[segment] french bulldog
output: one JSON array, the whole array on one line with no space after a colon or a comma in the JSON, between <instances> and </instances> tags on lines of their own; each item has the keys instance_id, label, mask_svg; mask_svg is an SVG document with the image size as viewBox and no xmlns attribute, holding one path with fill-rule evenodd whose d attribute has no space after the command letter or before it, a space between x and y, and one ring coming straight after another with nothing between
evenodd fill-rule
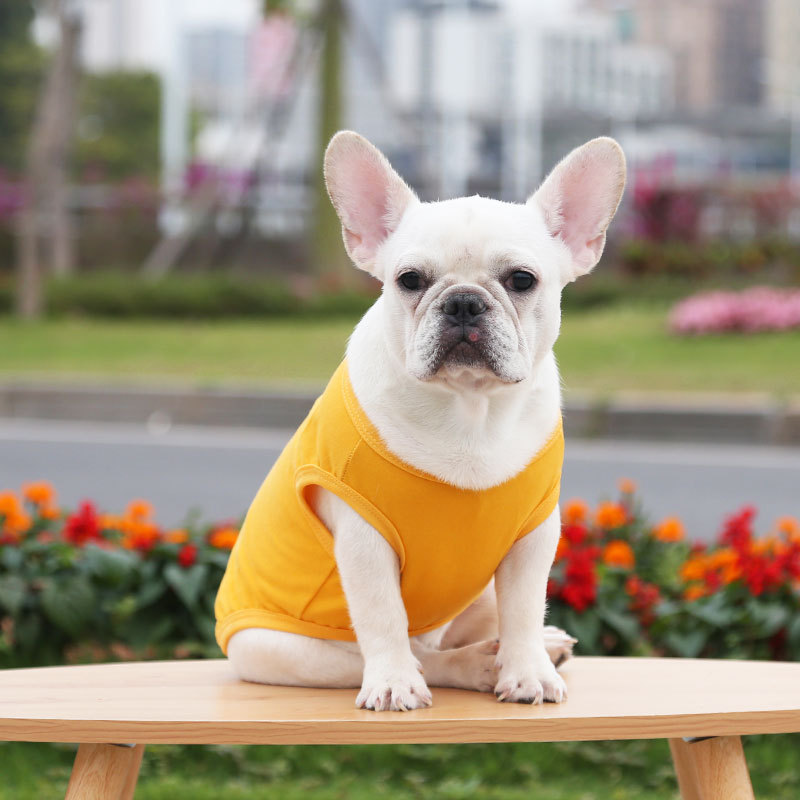
<instances>
[{"instance_id":1,"label":"french bulldog","mask_svg":"<svg viewBox=\"0 0 800 800\"><path fill-rule=\"evenodd\" d=\"M382 282L382 294L355 328L346 349L347 380L381 456L363 451L381 465L385 460L458 497L488 496L519 479L560 430L560 381L553 350L560 326L560 295L565 285L592 270L603 252L608 227L621 200L626 174L624 154L613 138L597 138L570 152L525 203L515 204L477 196L422 203L373 144L352 131L334 135L325 154L325 176L329 194L342 223L344 245L354 264ZM324 525L318 558L327 548L336 564L331 579L343 594L353 635L298 632L287 624L245 624L226 640L228 658L239 678L260 683L359 689L356 706L377 711L418 709L432 704L431 685L493 691L501 701L532 703L564 701L567 687L555 667L571 654L574 638L545 624L546 585L561 530L557 499L560 459L547 515L493 555L486 580L459 614L432 629L414 632L403 581L411 565L378 522L380 508L372 514L338 483L312 480L302 491L310 514ZM448 529L447 514L415 492L404 501L421 526L436 513L438 531L427 529L414 557L429 587L439 589L460 577L435 552L438 535L459 536ZM461 571L498 537L507 508L497 509L498 524L483 524L463 553L457 545L449 551ZM252 507L243 531L254 541L263 533L253 530ZM224 578L234 587L244 565ZM393 490L376 479L376 493ZM308 421L297 435L310 436ZM270 519L268 506L257 512ZM316 554L302 563L316 564Z\"/></svg>"}]
</instances>

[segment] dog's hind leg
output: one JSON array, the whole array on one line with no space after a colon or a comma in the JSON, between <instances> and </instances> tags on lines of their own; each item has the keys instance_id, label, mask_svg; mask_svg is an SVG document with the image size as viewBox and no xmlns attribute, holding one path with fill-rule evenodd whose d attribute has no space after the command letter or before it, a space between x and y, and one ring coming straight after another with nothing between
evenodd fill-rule
<instances>
[{"instance_id":1,"label":"dog's hind leg","mask_svg":"<svg viewBox=\"0 0 800 800\"><path fill-rule=\"evenodd\" d=\"M479 642L498 638L498 621L497 602L493 580L480 597L451 622L441 641L440 647L444 650L461 647ZM548 625L544 627L544 644L552 662L558 667L572 655L573 646L578 641L560 628Z\"/></svg>"},{"instance_id":2,"label":"dog's hind leg","mask_svg":"<svg viewBox=\"0 0 800 800\"><path fill-rule=\"evenodd\" d=\"M233 635L228 644L228 658L239 678L247 681L269 684L329 688L356 688L361 685L364 663L357 644L353 643L318 639L287 632L258 628L247 628Z\"/></svg>"},{"instance_id":3,"label":"dog's hind leg","mask_svg":"<svg viewBox=\"0 0 800 800\"><path fill-rule=\"evenodd\" d=\"M499 634L497 604L493 580L479 597L450 623L440 645L441 649L448 649L457 648L480 641L497 639Z\"/></svg>"}]
</instances>

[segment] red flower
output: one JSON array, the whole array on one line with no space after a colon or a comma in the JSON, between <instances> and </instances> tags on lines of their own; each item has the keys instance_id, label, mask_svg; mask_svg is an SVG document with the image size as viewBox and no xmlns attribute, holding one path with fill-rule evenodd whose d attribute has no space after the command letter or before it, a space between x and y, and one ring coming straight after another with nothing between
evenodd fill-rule
<instances>
[{"instance_id":1,"label":"red flower","mask_svg":"<svg viewBox=\"0 0 800 800\"><path fill-rule=\"evenodd\" d=\"M596 586L592 584L587 584L583 585L577 584L568 584L562 588L562 598L578 612L583 612L596 601Z\"/></svg>"},{"instance_id":2,"label":"red flower","mask_svg":"<svg viewBox=\"0 0 800 800\"><path fill-rule=\"evenodd\" d=\"M647 626L655 621L654 607L661 601L660 589L654 584L641 580L638 576L632 575L626 581L626 592L630 597L629 607L639 618L642 625Z\"/></svg>"},{"instance_id":3,"label":"red flower","mask_svg":"<svg viewBox=\"0 0 800 800\"><path fill-rule=\"evenodd\" d=\"M177 560L180 565L185 568L191 567L195 563L198 549L196 545L192 544L187 544L182 547L177 556Z\"/></svg>"},{"instance_id":4,"label":"red flower","mask_svg":"<svg viewBox=\"0 0 800 800\"><path fill-rule=\"evenodd\" d=\"M562 528L562 535L567 542L574 547L581 545L584 541L587 535L587 529L585 525L580 523L575 523L571 524L565 524Z\"/></svg>"},{"instance_id":5,"label":"red flower","mask_svg":"<svg viewBox=\"0 0 800 800\"><path fill-rule=\"evenodd\" d=\"M728 544L738 550L744 550L749 546L752 540L752 522L756 512L755 507L749 505L744 507L737 513L727 517L724 523L723 529L720 535L720 540L724 543Z\"/></svg>"},{"instance_id":6,"label":"red flower","mask_svg":"<svg viewBox=\"0 0 800 800\"><path fill-rule=\"evenodd\" d=\"M65 540L77 546L81 547L89 541L100 540L100 525L95 506L89 501L85 501L80 504L78 511L67 518L62 535Z\"/></svg>"},{"instance_id":7,"label":"red flower","mask_svg":"<svg viewBox=\"0 0 800 800\"><path fill-rule=\"evenodd\" d=\"M566 566L564 572L565 583L560 593L562 598L577 611L581 612L595 603L597 594L597 576L595 562L599 555L600 549L594 546L577 549L569 549L566 554Z\"/></svg>"}]
</instances>

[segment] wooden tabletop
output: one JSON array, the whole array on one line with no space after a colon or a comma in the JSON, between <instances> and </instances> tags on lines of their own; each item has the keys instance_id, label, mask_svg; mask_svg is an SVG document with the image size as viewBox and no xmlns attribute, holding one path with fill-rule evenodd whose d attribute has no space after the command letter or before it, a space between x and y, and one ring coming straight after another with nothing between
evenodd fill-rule
<instances>
[{"instance_id":1,"label":"wooden tabletop","mask_svg":"<svg viewBox=\"0 0 800 800\"><path fill-rule=\"evenodd\" d=\"M570 690L566 703L535 706L498 703L493 695L435 688L433 708L408 712L372 712L354 708L356 690L321 690L249 684L236 680L226 660L157 662L9 670L0 672L0 740L136 743L227 743L244 744L539 741L658 738L800 731L800 664L710 660L582 657L573 659L561 669Z\"/></svg>"}]
</instances>

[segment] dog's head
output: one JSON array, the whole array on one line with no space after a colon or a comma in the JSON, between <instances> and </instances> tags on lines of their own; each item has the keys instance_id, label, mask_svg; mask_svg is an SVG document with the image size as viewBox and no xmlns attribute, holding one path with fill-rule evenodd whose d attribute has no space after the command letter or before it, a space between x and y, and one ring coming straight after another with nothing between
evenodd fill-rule
<instances>
[{"instance_id":1,"label":"dog's head","mask_svg":"<svg viewBox=\"0 0 800 800\"><path fill-rule=\"evenodd\" d=\"M384 282L385 333L390 351L416 379L428 381L513 384L527 379L555 342L560 324L560 292L565 285L591 270L602 255L608 226L618 206L625 183L625 161L620 146L610 138L597 138L572 151L554 170L525 204L508 203L477 196L430 203L421 203L378 150L360 135L345 130L332 138L325 155L325 176L330 197L342 223L345 248L356 265Z\"/></svg>"}]
</instances>

